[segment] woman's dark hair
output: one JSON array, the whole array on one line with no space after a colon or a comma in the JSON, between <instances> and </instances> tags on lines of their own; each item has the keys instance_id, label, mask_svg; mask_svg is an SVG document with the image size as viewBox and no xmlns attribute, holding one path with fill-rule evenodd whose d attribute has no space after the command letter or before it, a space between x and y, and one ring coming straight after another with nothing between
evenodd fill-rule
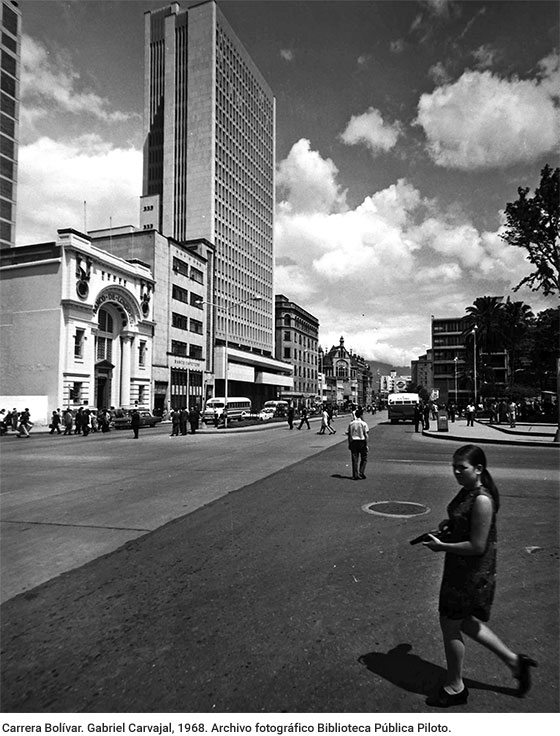
<instances>
[{"instance_id":1,"label":"woman's dark hair","mask_svg":"<svg viewBox=\"0 0 560 736\"><path fill-rule=\"evenodd\" d=\"M499 493L491 475L487 469L487 462L485 453L481 448L475 445L470 444L461 447L454 453L453 457L467 460L473 466L482 466L483 470L481 476L481 482L483 486L491 495L494 503L495 511L497 512L500 504Z\"/></svg>"}]
</instances>

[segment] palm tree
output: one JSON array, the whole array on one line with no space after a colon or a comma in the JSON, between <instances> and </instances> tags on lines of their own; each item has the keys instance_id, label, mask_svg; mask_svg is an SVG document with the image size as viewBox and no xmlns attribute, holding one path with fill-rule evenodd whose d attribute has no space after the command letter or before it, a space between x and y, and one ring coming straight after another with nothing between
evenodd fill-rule
<instances>
[{"instance_id":1,"label":"palm tree","mask_svg":"<svg viewBox=\"0 0 560 736\"><path fill-rule=\"evenodd\" d=\"M534 321L534 315L530 306L521 301L513 302L508 297L502 309L502 333L504 338L506 350L508 351L509 384L511 389L514 382L518 349L530 326Z\"/></svg>"},{"instance_id":2,"label":"palm tree","mask_svg":"<svg viewBox=\"0 0 560 736\"><path fill-rule=\"evenodd\" d=\"M483 296L475 299L472 306L466 308L467 314L464 319L465 326L463 337L468 340L472 340L472 332L476 327L477 341L477 352L489 353L503 348L503 327L502 312L503 308L502 297Z\"/></svg>"}]
</instances>

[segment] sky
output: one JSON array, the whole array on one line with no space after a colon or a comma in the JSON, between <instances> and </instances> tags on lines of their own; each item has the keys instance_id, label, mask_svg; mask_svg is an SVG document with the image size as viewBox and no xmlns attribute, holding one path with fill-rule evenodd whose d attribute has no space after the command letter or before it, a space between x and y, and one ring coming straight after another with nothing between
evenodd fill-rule
<instances>
[{"instance_id":1,"label":"sky","mask_svg":"<svg viewBox=\"0 0 560 736\"><path fill-rule=\"evenodd\" d=\"M506 202L516 201L518 186L536 188L544 165L558 166L560 135L559 108L558 3L538 0L417 0L296 0L224 0L217 2L275 94L277 110L276 154L275 289L320 319L320 344L328 349L344 335L346 346L368 359L404 366L429 348L431 317L461 316L478 296L497 295L527 302L535 312L557 305L553 298L513 288L531 269L523 251L501 240ZM144 38L143 13L170 3L139 0L19 0L23 22L18 200L16 244L54 241L57 228L92 229L139 223L139 198L141 194Z\"/></svg>"}]
</instances>

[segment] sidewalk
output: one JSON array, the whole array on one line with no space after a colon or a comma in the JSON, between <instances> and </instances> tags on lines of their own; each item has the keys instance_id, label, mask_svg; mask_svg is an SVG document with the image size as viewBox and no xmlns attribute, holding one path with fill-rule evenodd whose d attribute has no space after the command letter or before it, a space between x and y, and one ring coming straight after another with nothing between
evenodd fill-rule
<instances>
[{"instance_id":1,"label":"sidewalk","mask_svg":"<svg viewBox=\"0 0 560 736\"><path fill-rule=\"evenodd\" d=\"M423 436L456 441L466 441L480 444L488 443L518 446L533 446L558 448L560 444L554 440L557 430L557 425L549 424L524 424L520 423L514 428L498 425L490 425L485 421L475 420L474 428L466 426L466 420L461 418L455 422L448 422L448 431L438 431L436 422L432 423L433 429L421 431Z\"/></svg>"}]
</instances>

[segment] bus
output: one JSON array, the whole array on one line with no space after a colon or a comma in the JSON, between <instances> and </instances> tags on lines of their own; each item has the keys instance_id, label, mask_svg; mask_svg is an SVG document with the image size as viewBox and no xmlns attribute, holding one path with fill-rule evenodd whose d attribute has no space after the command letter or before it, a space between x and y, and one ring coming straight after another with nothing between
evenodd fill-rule
<instances>
[{"instance_id":1,"label":"bus","mask_svg":"<svg viewBox=\"0 0 560 736\"><path fill-rule=\"evenodd\" d=\"M287 415L288 410L289 406L289 402L284 400L270 400L265 402L262 411L271 411L277 417L283 417Z\"/></svg>"},{"instance_id":2,"label":"bus","mask_svg":"<svg viewBox=\"0 0 560 736\"><path fill-rule=\"evenodd\" d=\"M228 397L227 404L227 413L228 421L234 419L238 420L251 413L252 407L250 399L243 397ZM205 408L202 414L202 420L205 422L212 422L216 413L219 421L223 421L223 416L225 404L225 397L215 397L207 400Z\"/></svg>"},{"instance_id":3,"label":"bus","mask_svg":"<svg viewBox=\"0 0 560 736\"><path fill-rule=\"evenodd\" d=\"M392 424L401 421L405 421L409 420L414 423L414 416L415 406L420 403L420 398L418 393L394 393L389 395L387 400L388 404L388 417Z\"/></svg>"}]
</instances>

